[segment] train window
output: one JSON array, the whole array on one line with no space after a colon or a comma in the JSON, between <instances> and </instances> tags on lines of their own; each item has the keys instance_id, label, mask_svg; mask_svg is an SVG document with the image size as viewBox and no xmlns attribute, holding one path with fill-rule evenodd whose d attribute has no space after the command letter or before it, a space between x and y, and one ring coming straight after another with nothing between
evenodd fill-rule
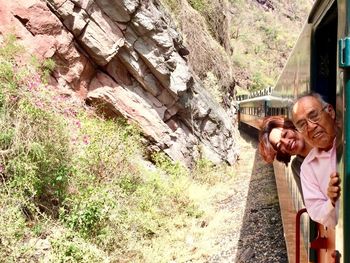
<instances>
[{"instance_id":1,"label":"train window","mask_svg":"<svg viewBox=\"0 0 350 263\"><path fill-rule=\"evenodd\" d=\"M334 1L333 5L329 9L315 29L312 40L312 49L311 72L311 89L316 92L322 95L325 100L335 106L336 85L337 53L337 24L338 20L337 9L337 1Z\"/></svg>"}]
</instances>

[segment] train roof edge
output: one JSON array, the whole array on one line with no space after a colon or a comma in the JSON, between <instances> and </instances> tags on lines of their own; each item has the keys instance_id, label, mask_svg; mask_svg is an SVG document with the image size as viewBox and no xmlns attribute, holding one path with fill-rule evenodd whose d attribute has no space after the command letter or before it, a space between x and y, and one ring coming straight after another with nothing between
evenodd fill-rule
<instances>
[{"instance_id":1,"label":"train roof edge","mask_svg":"<svg viewBox=\"0 0 350 263\"><path fill-rule=\"evenodd\" d=\"M277 101L286 103L286 105L288 105L292 103L294 101L290 98L286 98L278 97L270 95L266 95L264 96L256 97L243 100L236 102L239 104L250 102L259 101Z\"/></svg>"}]
</instances>

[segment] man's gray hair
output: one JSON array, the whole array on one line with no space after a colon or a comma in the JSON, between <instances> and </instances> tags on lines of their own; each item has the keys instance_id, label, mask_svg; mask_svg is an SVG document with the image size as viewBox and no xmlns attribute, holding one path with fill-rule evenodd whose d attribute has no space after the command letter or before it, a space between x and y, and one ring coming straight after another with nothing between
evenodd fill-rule
<instances>
[{"instance_id":1,"label":"man's gray hair","mask_svg":"<svg viewBox=\"0 0 350 263\"><path fill-rule=\"evenodd\" d=\"M294 102L292 106L294 106L295 103L300 99L304 97L308 97L309 96L313 97L319 101L320 102L322 106L327 106L329 103L326 102L320 94L313 91L309 91L304 93L303 93L299 96L297 98Z\"/></svg>"},{"instance_id":2,"label":"man's gray hair","mask_svg":"<svg viewBox=\"0 0 350 263\"><path fill-rule=\"evenodd\" d=\"M316 99L316 100L320 102L320 103L323 107L328 105L330 104L326 102L320 94L313 91L310 91L303 93L296 98L292 103L290 108L290 116L292 116L292 110L294 106L297 102L298 101L302 98L307 97L312 97Z\"/></svg>"}]
</instances>

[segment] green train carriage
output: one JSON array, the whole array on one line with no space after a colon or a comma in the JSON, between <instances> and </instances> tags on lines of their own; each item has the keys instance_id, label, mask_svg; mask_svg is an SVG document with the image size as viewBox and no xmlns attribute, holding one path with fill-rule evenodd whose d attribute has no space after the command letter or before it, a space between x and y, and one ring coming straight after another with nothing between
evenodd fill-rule
<instances>
[{"instance_id":1,"label":"green train carriage","mask_svg":"<svg viewBox=\"0 0 350 263\"><path fill-rule=\"evenodd\" d=\"M336 138L342 146L340 150L337 149L337 168L342 180L342 189L340 203L339 220L335 232L328 229L324 230L323 226L311 224L309 228L304 216L302 227L301 239L308 239L299 248L295 247L297 234L294 227L299 224L291 222L296 218L296 210L300 208L300 195L295 193L290 167L286 167L282 164L275 161L274 166L277 186L279 191L284 197L280 199L280 203L288 254L289 262L337 262L350 263L350 232L349 228L350 218L349 202L350 172L349 147L346 142L350 141L349 128L350 112L345 110L350 97L350 0L316 0L295 46L274 88L269 94L252 98L245 98L239 101L239 109L240 125L246 125L258 128L263 117L270 115L283 115L289 117L290 103L301 94L306 92L313 91L320 93L327 102L333 105L336 110L337 121L340 126L340 135ZM295 211L291 212L290 206L295 206ZM333 251L338 252L332 256Z\"/></svg>"}]
</instances>

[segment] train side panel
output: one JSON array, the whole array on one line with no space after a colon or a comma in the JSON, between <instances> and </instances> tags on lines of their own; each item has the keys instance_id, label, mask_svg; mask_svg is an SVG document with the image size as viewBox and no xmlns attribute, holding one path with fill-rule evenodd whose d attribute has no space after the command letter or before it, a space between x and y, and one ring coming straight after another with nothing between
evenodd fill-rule
<instances>
[{"instance_id":1,"label":"train side panel","mask_svg":"<svg viewBox=\"0 0 350 263\"><path fill-rule=\"evenodd\" d=\"M350 212L348 208L350 200L350 171L347 165L350 161L350 156L346 142L350 140L349 129L350 111L346 111L346 102L350 100L350 0L317 0L298 40L278 81L269 98L265 98L265 104L258 103L258 98L253 99L254 104L248 99L240 103L241 122L257 128L265 116L274 115L282 115L290 117L290 106L293 100L303 93L313 91L320 93L328 103L332 104L336 110L337 126L339 126L339 134L337 138L337 169L342 180L342 192L338 223L335 235L333 230L326 229L321 225L315 225L316 232L312 232L313 227L310 227L310 243L305 246L305 252L310 245L316 250L309 250L308 262L350 262L350 245L349 240L350 228L346 222L350 222ZM284 196L293 200L293 205L297 211L302 205L290 167L281 168L281 164L275 161L274 164L276 180L280 180L279 185L284 186L277 190ZM290 235L290 228L295 229L295 222L290 225L290 218L295 217L296 211L292 211L289 204L281 202L282 217L285 233L289 233L285 238L295 240L295 236ZM289 258L294 261L296 249L290 240L286 240ZM308 226L308 221L304 217L302 224L305 230ZM335 259L331 255L335 247L339 256ZM265 111L260 115L259 107ZM309 236L302 236L306 241Z\"/></svg>"},{"instance_id":2,"label":"train side panel","mask_svg":"<svg viewBox=\"0 0 350 263\"><path fill-rule=\"evenodd\" d=\"M340 202L340 207L338 224L336 230L336 248L339 252L340 258L339 262L344 262L342 263L350 262L350 247L349 240L350 232L349 225L344 222L350 222L350 212L349 207L350 199L349 188L350 184L349 173L349 167L345 164L349 164L349 150L346 141L349 141L349 129L348 125L349 115L348 111L345 111L347 101L349 101L350 94L349 93L350 85L349 78L350 80L349 65L342 65L346 62L343 56L345 54L341 48L341 44L345 39L349 37L349 12L338 12L338 39L339 43L338 58L337 64L339 65L337 72L337 82L336 105L336 117L340 126L341 133L337 138L337 144L343 145L342 150L337 150L337 168L342 180L342 196ZM337 2L339 10L349 10L350 1L346 0L338 0Z\"/></svg>"},{"instance_id":3,"label":"train side panel","mask_svg":"<svg viewBox=\"0 0 350 263\"><path fill-rule=\"evenodd\" d=\"M306 23L301 34L298 39L296 44L280 76L272 93L272 95L278 97L294 99L300 94L304 92L309 90L310 86L310 56L311 52L310 45L310 39L312 27L310 24Z\"/></svg>"},{"instance_id":4,"label":"train side panel","mask_svg":"<svg viewBox=\"0 0 350 263\"><path fill-rule=\"evenodd\" d=\"M263 100L260 100L256 101L245 101L239 104L239 107L240 123L245 123L245 124L255 128L256 129L260 129L263 117L265 116L265 101Z\"/></svg>"},{"instance_id":5,"label":"train side panel","mask_svg":"<svg viewBox=\"0 0 350 263\"><path fill-rule=\"evenodd\" d=\"M300 36L276 85L272 95L293 100L303 93L310 91L315 91L321 94L327 102L331 103L335 108L336 100L336 87L341 81L337 83L337 68L337 45L338 38L336 34L344 34L344 29L338 28L338 16L341 18L346 12L344 0L340 1L319 0L315 2L314 6ZM317 225L318 230L314 234L310 229L310 242L317 240L316 236L326 238L327 242L321 245L316 242L311 243L317 250L309 250L309 262L331 262L332 259L331 254L336 244L336 249L344 253L341 244L345 244L343 240L343 221L341 216L337 228L337 241L335 241L335 236L333 230L325 230L323 226ZM285 173L290 194L294 199L292 189L294 189L291 170L287 169ZM339 20L343 28L346 23L346 19ZM338 165L338 171L344 169ZM276 166L275 172L281 171ZM344 109L340 105L340 112Z\"/></svg>"}]
</instances>

